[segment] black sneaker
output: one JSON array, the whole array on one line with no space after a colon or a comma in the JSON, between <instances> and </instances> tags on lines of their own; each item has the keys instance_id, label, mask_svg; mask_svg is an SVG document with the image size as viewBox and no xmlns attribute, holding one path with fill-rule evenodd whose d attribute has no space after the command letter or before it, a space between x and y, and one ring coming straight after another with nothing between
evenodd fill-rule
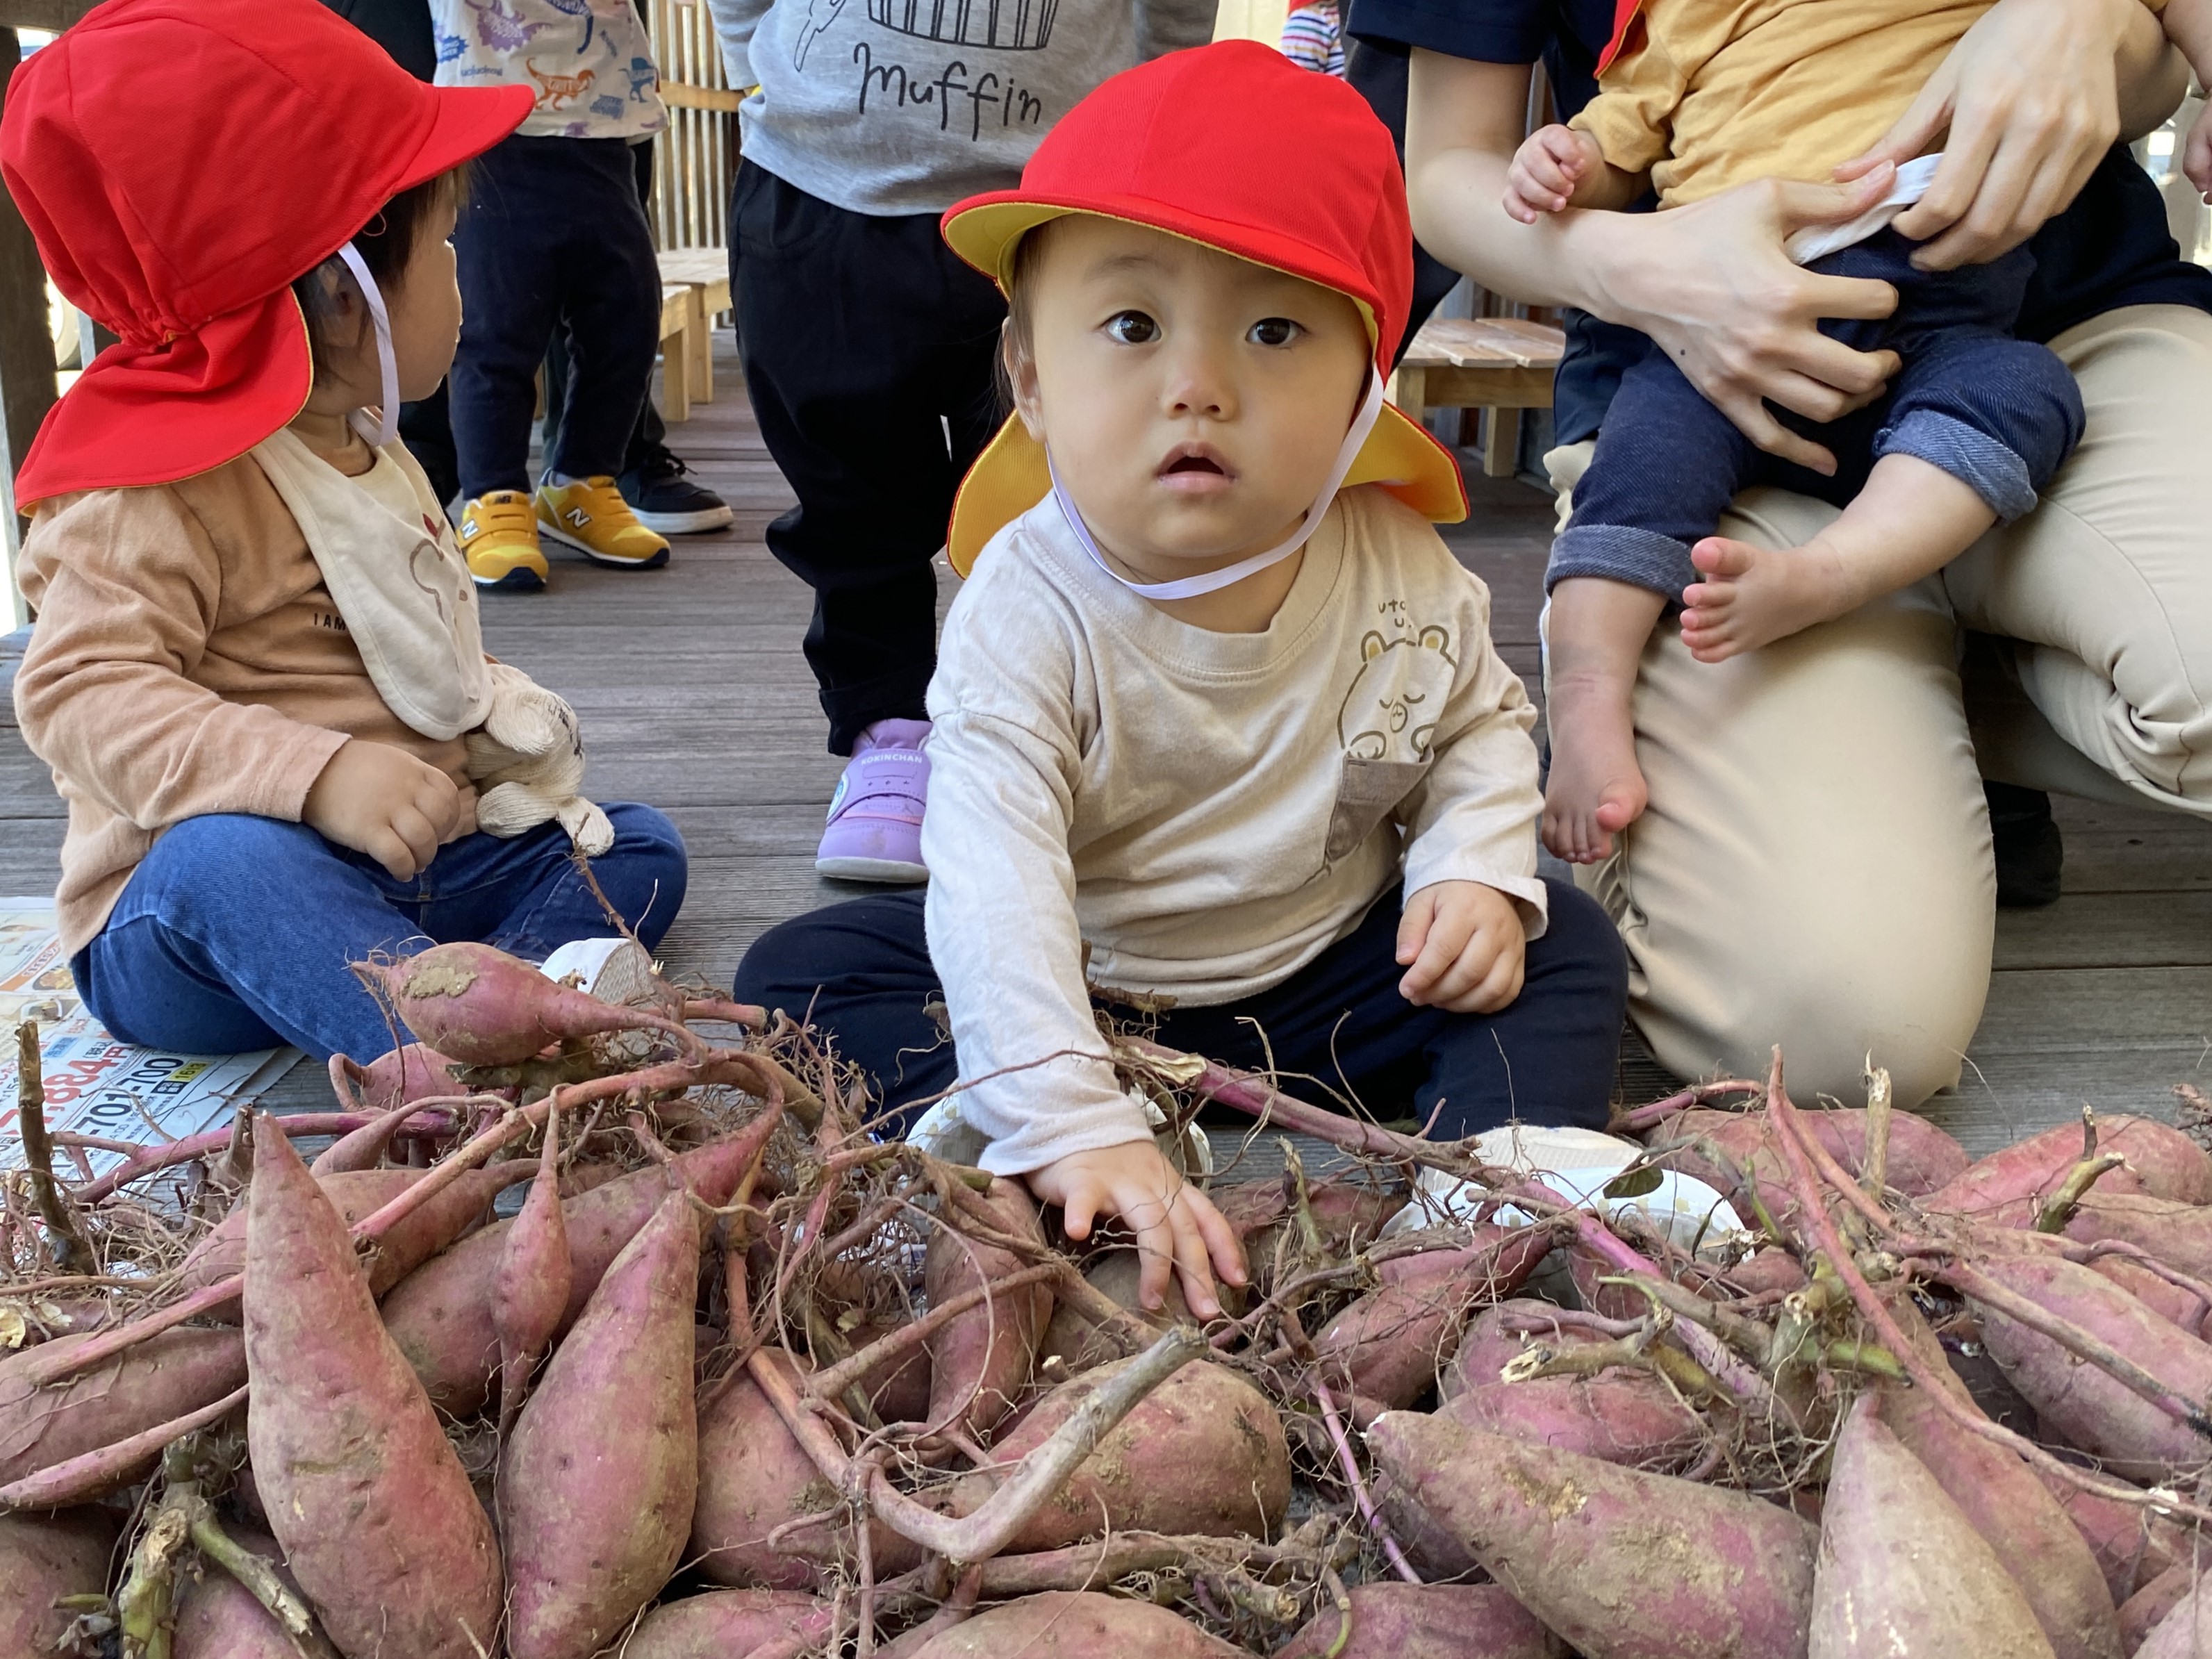
<instances>
[{"instance_id":1,"label":"black sneaker","mask_svg":"<svg viewBox=\"0 0 2212 1659\"><path fill-rule=\"evenodd\" d=\"M1992 833L1998 906L2014 908L2041 908L2055 903L2061 896L2063 838L2053 817L2049 795L2039 790L1984 781Z\"/></svg>"},{"instance_id":2,"label":"black sneaker","mask_svg":"<svg viewBox=\"0 0 2212 1659\"><path fill-rule=\"evenodd\" d=\"M618 489L641 525L663 535L701 532L722 528L732 523L733 513L720 496L690 479L688 464L665 447L657 447L636 467L619 475Z\"/></svg>"}]
</instances>

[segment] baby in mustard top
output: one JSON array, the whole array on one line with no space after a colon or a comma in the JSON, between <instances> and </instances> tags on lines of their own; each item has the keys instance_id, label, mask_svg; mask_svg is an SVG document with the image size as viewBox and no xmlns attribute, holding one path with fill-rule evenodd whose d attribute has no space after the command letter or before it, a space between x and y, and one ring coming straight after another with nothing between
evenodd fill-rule
<instances>
[{"instance_id":1,"label":"baby in mustard top","mask_svg":"<svg viewBox=\"0 0 2212 1659\"><path fill-rule=\"evenodd\" d=\"M1899 299L1887 318L1825 320L1822 331L1862 351L1895 351L1901 366L1879 401L1826 425L1774 411L1800 440L1803 465L1760 451L1655 346L1624 374L1548 564L1547 664L1553 757L1542 830L1547 846L1569 861L1595 862L1645 807L1645 786L1636 761L1630 701L1644 645L1664 611L1679 601L1683 641L1698 660L1717 663L1832 618L1937 571L1993 525L2023 515L2082 434L2080 390L2055 354L2013 333L2034 262L2028 246L1958 270L1922 270L1911 262L1917 245L1888 226L1935 164L1908 163L1883 210L1792 257L1822 273L1889 282ZM1985 0L1648 0L1601 61L1599 94L1566 125L1545 126L1523 143L1510 172L1504 206L1524 223L1571 207L1624 208L1650 187L1665 210L1760 177L1820 181L1883 137L1989 3ZM1714 535L1719 519L1741 489L1770 483L1832 501L1843 513L1802 547L1767 550ZM2212 0L2171 0L2167 30L2188 50L2181 20L2212 10Z\"/></svg>"}]
</instances>

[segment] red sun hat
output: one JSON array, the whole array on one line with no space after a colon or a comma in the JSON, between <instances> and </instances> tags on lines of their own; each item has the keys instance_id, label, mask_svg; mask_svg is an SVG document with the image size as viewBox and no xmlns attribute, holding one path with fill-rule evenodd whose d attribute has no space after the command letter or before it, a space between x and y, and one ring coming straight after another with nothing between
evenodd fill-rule
<instances>
[{"instance_id":1,"label":"red sun hat","mask_svg":"<svg viewBox=\"0 0 2212 1659\"><path fill-rule=\"evenodd\" d=\"M956 253L1007 290L1020 238L1040 225L1068 214L1094 215L1155 228L1346 294L1366 319L1377 375L1388 375L1411 309L1413 237L1401 171L1389 133L1361 95L1340 79L1299 68L1270 46L1235 40L1170 54L1111 77L1074 106L1041 143L1024 169L1020 188L970 197L945 214L941 234ZM1049 492L1044 454L1015 417L1004 425L963 480L948 534L948 555L963 575L991 535ZM1436 522L1456 522L1468 515L1464 485L1453 457L1408 415L1387 404L1344 483L1376 483Z\"/></svg>"},{"instance_id":2,"label":"red sun hat","mask_svg":"<svg viewBox=\"0 0 2212 1659\"><path fill-rule=\"evenodd\" d=\"M15 71L0 122L0 176L32 230L46 270L64 296L118 336L48 413L17 476L19 506L70 491L169 483L231 461L291 421L312 389L313 368L304 319L289 285L344 246L393 197L487 149L515 129L532 108L526 88L435 88L414 80L363 33L314 0L106 0Z\"/></svg>"}]
</instances>

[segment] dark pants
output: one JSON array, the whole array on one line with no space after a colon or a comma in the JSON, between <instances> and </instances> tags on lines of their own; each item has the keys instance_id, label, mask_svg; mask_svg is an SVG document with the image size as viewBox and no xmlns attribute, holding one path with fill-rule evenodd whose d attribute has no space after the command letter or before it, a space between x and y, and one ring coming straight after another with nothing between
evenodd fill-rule
<instances>
[{"instance_id":1,"label":"dark pants","mask_svg":"<svg viewBox=\"0 0 2212 1659\"><path fill-rule=\"evenodd\" d=\"M559 452L561 430L569 401L571 349L568 328L556 330L544 366L544 413L543 422L543 453L549 457ZM648 392L634 427L617 474L633 472L665 446L666 428ZM653 141L649 140L629 146L641 206L649 208L653 182Z\"/></svg>"},{"instance_id":2,"label":"dark pants","mask_svg":"<svg viewBox=\"0 0 2212 1659\"><path fill-rule=\"evenodd\" d=\"M493 489L528 490L527 459L538 370L557 330L565 329L571 354L571 390L558 451L545 457L547 468L579 477L619 473L647 390L658 345L659 275L650 231L638 198L629 145L620 140L514 137L477 159L455 240L465 318L449 387L461 492L471 499Z\"/></svg>"},{"instance_id":3,"label":"dark pants","mask_svg":"<svg viewBox=\"0 0 2212 1659\"><path fill-rule=\"evenodd\" d=\"M1392 135L1402 167L1409 87L1410 47L1352 39L1347 45L1346 79L1368 102ZM1447 294L1457 285L1461 274L1442 263L1417 241L1413 244L1413 283L1412 302L1395 358L1402 361L1417 332Z\"/></svg>"},{"instance_id":4,"label":"dark pants","mask_svg":"<svg viewBox=\"0 0 2212 1659\"><path fill-rule=\"evenodd\" d=\"M1872 406L1825 426L1779 416L1835 453L1838 471L1827 477L1760 452L1656 346L1626 371L1605 417L1589 468L1575 489L1571 524L1555 541L1546 581L1595 575L1642 586L1675 598L1699 576L1687 556L1692 545L1711 533L1740 489L1767 483L1844 506L1863 488L1875 460L1888 453L1911 453L1960 477L2006 522L2025 513L2081 437L2085 416L2078 386L2049 349L2011 336L2033 260L2023 248L1988 264L1932 273L1913 269L1908 239L1887 231L1814 263L1826 274L1881 278L1898 286L1899 306L1887 319L1823 321L1822 331L1861 350L1895 349L1903 362L1886 396Z\"/></svg>"},{"instance_id":5,"label":"dark pants","mask_svg":"<svg viewBox=\"0 0 2212 1659\"><path fill-rule=\"evenodd\" d=\"M1494 1015L1463 1015L1409 1005L1396 989L1405 970L1395 959L1399 905L1379 902L1353 932L1279 986L1232 1004L1171 1009L1158 1018L1158 1041L1239 1067L1316 1076L1389 1118L1411 1107L1424 1123L1442 1103L1433 1133L1453 1139L1510 1121L1601 1127L1607 1119L1628 989L1626 953L1613 923L1597 903L1567 884L1548 881L1550 927L1528 946L1526 982L1516 1001ZM879 1105L897 1114L954 1084L957 1060L929 1006L943 997L927 953L922 891L912 889L858 899L802 915L769 931L749 950L736 973L737 998L811 1021L872 1079Z\"/></svg>"},{"instance_id":6,"label":"dark pants","mask_svg":"<svg viewBox=\"0 0 2212 1659\"><path fill-rule=\"evenodd\" d=\"M799 501L767 529L769 550L815 592L814 616L803 643L830 726L830 752L848 755L860 732L880 719L921 719L935 659L936 582L931 560L942 545L957 483L1000 422L994 373L1005 308L994 286L944 246L936 215L873 216L833 207L746 161L739 168L731 210L732 285L748 392L765 443Z\"/></svg>"},{"instance_id":7,"label":"dark pants","mask_svg":"<svg viewBox=\"0 0 2212 1659\"><path fill-rule=\"evenodd\" d=\"M347 966L414 939L483 941L535 961L563 943L616 932L576 868L568 833L554 823L509 839L477 831L447 844L416 877L398 882L368 856L337 846L304 824L254 816L219 813L188 819L165 832L133 872L102 931L71 963L73 976L88 1009L119 1039L183 1053L240 1052L291 1043L322 1060L337 1052L368 1060L394 1046L384 1012ZM606 808L617 840L591 866L602 891L649 949L665 935L685 896L688 860L675 825L653 807L618 803Z\"/></svg>"}]
</instances>

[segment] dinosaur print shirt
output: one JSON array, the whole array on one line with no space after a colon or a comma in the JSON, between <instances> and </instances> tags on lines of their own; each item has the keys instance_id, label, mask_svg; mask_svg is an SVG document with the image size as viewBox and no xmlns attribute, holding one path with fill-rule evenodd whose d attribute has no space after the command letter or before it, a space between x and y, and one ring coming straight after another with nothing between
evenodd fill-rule
<instances>
[{"instance_id":1,"label":"dinosaur print shirt","mask_svg":"<svg viewBox=\"0 0 2212 1659\"><path fill-rule=\"evenodd\" d=\"M536 108L518 130L525 136L638 139L657 133L667 125L652 44L632 0L429 0L437 52L436 83L444 86L524 85L536 94Z\"/></svg>"},{"instance_id":2,"label":"dinosaur print shirt","mask_svg":"<svg viewBox=\"0 0 2212 1659\"><path fill-rule=\"evenodd\" d=\"M1545 892L1536 874L1537 764L1530 701L1489 639L1489 594L1419 516L1376 488L1341 492L1311 541L1285 603L1263 633L1220 634L1184 623L1122 587L1089 560L1050 496L994 537L951 605L928 699L930 796L922 830L927 938L959 1054L961 1117L993 1142L982 1162L997 1174L1021 1174L1071 1153L1146 1138L1143 1108L1120 1091L1103 1057L1089 997L1209 1006L1277 986L1354 929L1372 907L1445 879L1480 881L1512 896L1531 938L1545 927Z\"/></svg>"},{"instance_id":3,"label":"dinosaur print shirt","mask_svg":"<svg viewBox=\"0 0 2212 1659\"><path fill-rule=\"evenodd\" d=\"M1079 100L1109 76L1154 56L1210 40L1218 0L709 0L732 85L756 88L739 110L744 156L791 185L841 208L869 215L936 214L970 194L1013 186L1037 141Z\"/></svg>"}]
</instances>

